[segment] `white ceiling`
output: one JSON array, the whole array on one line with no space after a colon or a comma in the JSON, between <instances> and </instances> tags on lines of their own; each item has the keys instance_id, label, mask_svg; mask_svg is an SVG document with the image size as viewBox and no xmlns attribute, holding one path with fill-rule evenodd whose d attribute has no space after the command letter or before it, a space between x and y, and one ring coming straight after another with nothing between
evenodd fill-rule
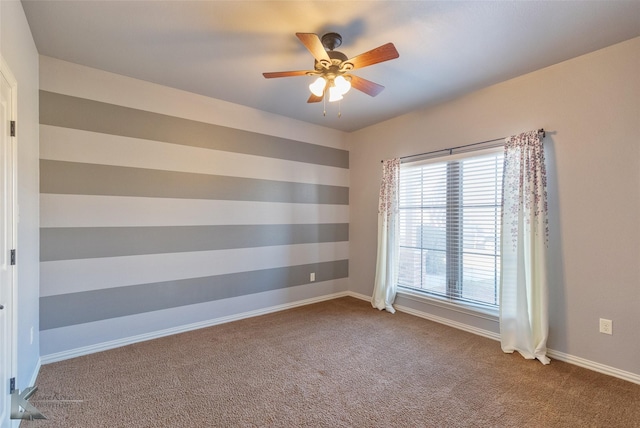
<instances>
[{"instance_id":1,"label":"white ceiling","mask_svg":"<svg viewBox=\"0 0 640 428\"><path fill-rule=\"evenodd\" d=\"M204 95L344 131L352 131L511 78L623 41L640 35L640 1L512 1L506 2L414 1L55 1L21 0L40 54ZM340 51L351 57L389 42L394 43L400 55L398 59L357 70L355 74L385 86L385 90L374 98L352 89L340 105L342 117L338 119L338 103L326 104L327 115L323 117L323 103L308 104L310 76L266 80L261 72L313 69L313 58L295 36L295 32L312 32L320 35L331 31L341 33L343 41Z\"/></svg>"}]
</instances>

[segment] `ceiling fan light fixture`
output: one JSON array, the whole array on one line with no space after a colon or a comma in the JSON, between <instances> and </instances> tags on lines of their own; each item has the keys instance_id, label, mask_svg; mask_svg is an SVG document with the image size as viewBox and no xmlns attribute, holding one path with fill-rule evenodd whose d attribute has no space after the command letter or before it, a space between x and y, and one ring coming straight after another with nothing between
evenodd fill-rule
<instances>
[{"instance_id":1,"label":"ceiling fan light fixture","mask_svg":"<svg viewBox=\"0 0 640 428\"><path fill-rule=\"evenodd\" d=\"M336 77L334 81L335 85L343 96L345 94L350 90L351 86L351 83L346 79L342 76L341 75L337 77Z\"/></svg>"},{"instance_id":2,"label":"ceiling fan light fixture","mask_svg":"<svg viewBox=\"0 0 640 428\"><path fill-rule=\"evenodd\" d=\"M310 88L311 93L319 97L323 95L326 84L326 80L322 77L318 77L313 83L309 85L309 90Z\"/></svg>"},{"instance_id":3,"label":"ceiling fan light fixture","mask_svg":"<svg viewBox=\"0 0 640 428\"><path fill-rule=\"evenodd\" d=\"M334 50L342 44L342 37L337 33L327 33L320 38L316 33L296 33L296 36L314 58L314 69L306 70L272 72L262 73L266 79L299 76L315 76L315 80L308 86L311 93L306 103L331 102L340 101L351 87L372 97L378 95L385 87L352 74L351 71L394 59L400 57L393 43L388 43L355 56L349 57L344 53Z\"/></svg>"}]
</instances>

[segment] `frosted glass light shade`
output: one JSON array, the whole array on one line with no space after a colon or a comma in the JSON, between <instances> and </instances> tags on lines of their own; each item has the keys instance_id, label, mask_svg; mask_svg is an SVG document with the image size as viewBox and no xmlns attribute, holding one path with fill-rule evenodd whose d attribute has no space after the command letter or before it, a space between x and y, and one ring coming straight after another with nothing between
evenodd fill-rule
<instances>
[{"instance_id":1,"label":"frosted glass light shade","mask_svg":"<svg viewBox=\"0 0 640 428\"><path fill-rule=\"evenodd\" d=\"M334 83L335 81L335 86L339 89L341 94L343 95L347 93L350 89L352 84L348 81L342 76L339 76L335 78Z\"/></svg>"},{"instance_id":2,"label":"frosted glass light shade","mask_svg":"<svg viewBox=\"0 0 640 428\"><path fill-rule=\"evenodd\" d=\"M343 99L342 93L341 93L340 89L336 86L331 86L329 89L329 102L334 102Z\"/></svg>"},{"instance_id":3,"label":"frosted glass light shade","mask_svg":"<svg viewBox=\"0 0 640 428\"><path fill-rule=\"evenodd\" d=\"M310 92L319 97L323 95L325 86L326 86L326 82L323 77L318 77L313 83L309 85Z\"/></svg>"}]
</instances>

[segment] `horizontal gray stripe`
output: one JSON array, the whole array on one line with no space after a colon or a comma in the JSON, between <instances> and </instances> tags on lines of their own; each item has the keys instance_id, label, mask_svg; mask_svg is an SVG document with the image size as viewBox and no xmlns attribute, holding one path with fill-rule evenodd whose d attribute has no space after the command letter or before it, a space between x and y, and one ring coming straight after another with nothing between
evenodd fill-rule
<instances>
[{"instance_id":1,"label":"horizontal gray stripe","mask_svg":"<svg viewBox=\"0 0 640 428\"><path fill-rule=\"evenodd\" d=\"M49 160L40 160L40 193L148 197L194 199L229 200L298 203L349 205L349 187L289 182L182 172Z\"/></svg>"},{"instance_id":2,"label":"horizontal gray stripe","mask_svg":"<svg viewBox=\"0 0 640 428\"><path fill-rule=\"evenodd\" d=\"M45 297L40 298L40 330L45 330L171 308L252 294L305 284L309 283L310 272L315 272L317 281L325 281L348 277L348 260L337 261L261 270L214 276L162 282Z\"/></svg>"},{"instance_id":3,"label":"horizontal gray stripe","mask_svg":"<svg viewBox=\"0 0 640 428\"><path fill-rule=\"evenodd\" d=\"M349 239L349 226L346 222L336 224L295 224L273 225L229 225L195 226L143 227L104 227L40 228L40 261L48 261L168 253L216 250L270 246L328 242L343 242Z\"/></svg>"},{"instance_id":4,"label":"horizontal gray stripe","mask_svg":"<svg viewBox=\"0 0 640 428\"><path fill-rule=\"evenodd\" d=\"M292 140L161 114L40 90L40 123L49 125L170 143L247 154L345 168L349 168L349 151Z\"/></svg>"}]
</instances>

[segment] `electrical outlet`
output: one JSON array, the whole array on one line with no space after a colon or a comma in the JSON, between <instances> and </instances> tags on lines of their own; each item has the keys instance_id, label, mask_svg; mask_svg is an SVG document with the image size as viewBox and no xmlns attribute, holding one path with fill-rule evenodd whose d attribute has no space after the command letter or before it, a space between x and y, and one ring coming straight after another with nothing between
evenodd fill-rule
<instances>
[{"instance_id":1,"label":"electrical outlet","mask_svg":"<svg viewBox=\"0 0 640 428\"><path fill-rule=\"evenodd\" d=\"M599 330L601 334L602 333L612 335L612 320L609 320L600 318L599 322L600 322L599 326L600 326Z\"/></svg>"},{"instance_id":2,"label":"electrical outlet","mask_svg":"<svg viewBox=\"0 0 640 428\"><path fill-rule=\"evenodd\" d=\"M313 273L310 273L310 282L314 282L315 280L315 272L311 272Z\"/></svg>"}]
</instances>

